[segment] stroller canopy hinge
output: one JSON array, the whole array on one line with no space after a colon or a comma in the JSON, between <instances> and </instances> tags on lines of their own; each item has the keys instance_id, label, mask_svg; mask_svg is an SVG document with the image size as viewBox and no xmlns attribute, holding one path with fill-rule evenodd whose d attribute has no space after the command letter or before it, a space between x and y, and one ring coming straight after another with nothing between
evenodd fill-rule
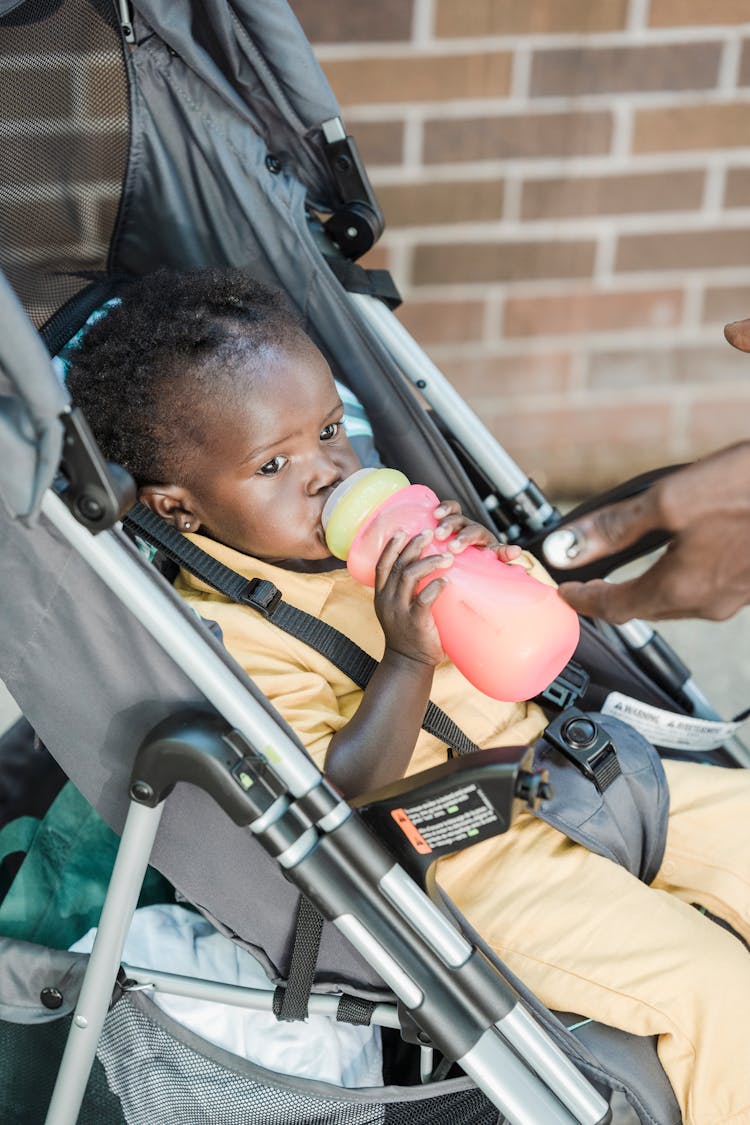
<instances>
[{"instance_id":1,"label":"stroller canopy hinge","mask_svg":"<svg viewBox=\"0 0 750 1125\"><path fill-rule=\"evenodd\" d=\"M66 482L60 496L77 520L94 533L111 528L133 505L136 498L136 488L132 477L119 465L105 462L98 448L84 416L77 407L60 415L64 433L62 460L62 469Z\"/></svg>"},{"instance_id":2,"label":"stroller canopy hinge","mask_svg":"<svg viewBox=\"0 0 750 1125\"><path fill-rule=\"evenodd\" d=\"M353 137L346 134L341 118L336 117L322 123L321 128L324 140L323 151L340 196L341 204L323 225L327 235L345 258L355 260L360 257L372 247L382 234L385 226L383 215L373 191Z\"/></svg>"}]
</instances>

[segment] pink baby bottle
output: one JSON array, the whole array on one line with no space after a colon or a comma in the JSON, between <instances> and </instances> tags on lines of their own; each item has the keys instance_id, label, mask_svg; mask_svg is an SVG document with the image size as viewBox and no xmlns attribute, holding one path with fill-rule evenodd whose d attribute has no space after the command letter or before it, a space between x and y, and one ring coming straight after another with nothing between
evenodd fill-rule
<instances>
[{"instance_id":1,"label":"pink baby bottle","mask_svg":"<svg viewBox=\"0 0 750 1125\"><path fill-rule=\"evenodd\" d=\"M569 661L579 640L578 615L558 596L555 588L530 577L522 566L503 563L492 551L469 547L456 556L449 570L436 570L423 580L422 586L438 576L448 581L431 608L445 653L468 680L488 696L510 703L532 698L550 684ZM375 566L386 544L398 529L413 536L438 524L432 513L441 501L427 486L410 484L404 474L392 469L361 469L350 476L334 490L325 505L322 518L330 553L346 561L349 572L365 585L375 586ZM444 552L445 540L428 543L422 556Z\"/></svg>"}]
</instances>

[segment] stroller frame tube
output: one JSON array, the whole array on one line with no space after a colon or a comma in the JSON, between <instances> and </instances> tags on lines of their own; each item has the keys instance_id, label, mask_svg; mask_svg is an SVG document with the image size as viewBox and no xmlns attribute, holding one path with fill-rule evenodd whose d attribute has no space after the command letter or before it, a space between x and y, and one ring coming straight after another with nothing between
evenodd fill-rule
<instances>
[{"instance_id":1,"label":"stroller frame tube","mask_svg":"<svg viewBox=\"0 0 750 1125\"><path fill-rule=\"evenodd\" d=\"M454 971L449 970L453 950L439 956L445 936L436 926L429 939L385 897L376 879L371 887L372 864L392 865L392 857L358 819L349 814L322 837L317 847L307 848L287 870L294 883L308 891L334 923L347 914L359 921L362 888L369 890L367 916L386 939L386 945L361 924L350 938L368 961L373 941L395 965L421 997L412 1015L420 1026L426 991L419 979L426 963L445 975L443 990L471 1045L458 1061L513 1125L533 1125L542 1120L555 1125L596 1125L609 1119L608 1105L582 1074L570 1066L571 1077L559 1092L559 1098L581 1109L573 1117L539 1075L555 1071L552 1055L564 1056L556 1045L524 1035L515 1052L515 1021L504 1023L504 1037L484 1022L488 997L465 996L461 982L481 983L474 958ZM55 493L48 489L42 501L42 512L227 720L253 745L273 749L272 769L294 796L301 798L325 785L329 801L336 798L315 766L207 646L195 645L195 631L155 583L143 583L143 567L109 531L94 536L81 525ZM163 801L151 808L133 802L129 811L94 947L48 1113L46 1125L72 1125L76 1121L115 981L125 940L159 824ZM345 873L346 841L358 841L363 833L373 846L367 857L357 856L366 876ZM497 983L498 1003L506 1018L519 1004L498 967L493 966L492 983ZM423 961L409 956L406 969L388 947L389 937L399 950L423 948ZM331 864L342 876L333 889L326 881ZM532 1047L531 1058L524 1056L523 1045Z\"/></svg>"},{"instance_id":2,"label":"stroller frame tube","mask_svg":"<svg viewBox=\"0 0 750 1125\"><path fill-rule=\"evenodd\" d=\"M441 417L450 417L452 429L461 443L477 464L497 486L503 497L511 501L524 496L530 489L534 489L534 501L531 506L524 504L524 513L529 529L541 531L556 514L555 510L536 488L520 467L507 453L391 311L377 298L367 294L349 293L349 297L370 327L376 332L399 367Z\"/></svg>"},{"instance_id":3,"label":"stroller frame tube","mask_svg":"<svg viewBox=\"0 0 750 1125\"><path fill-rule=\"evenodd\" d=\"M47 1125L75 1125L83 1099L120 966L121 955L136 906L164 806L150 808L131 803L122 835L89 962L84 978L45 1121Z\"/></svg>"}]
</instances>

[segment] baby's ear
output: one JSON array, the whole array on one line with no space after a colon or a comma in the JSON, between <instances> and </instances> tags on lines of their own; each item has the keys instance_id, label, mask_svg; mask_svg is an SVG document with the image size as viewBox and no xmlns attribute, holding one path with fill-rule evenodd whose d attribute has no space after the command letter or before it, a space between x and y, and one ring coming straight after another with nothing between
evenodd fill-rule
<instances>
[{"instance_id":1,"label":"baby's ear","mask_svg":"<svg viewBox=\"0 0 750 1125\"><path fill-rule=\"evenodd\" d=\"M190 495L185 489L177 485L146 485L139 488L138 499L148 508L178 530L196 532L201 524L193 511Z\"/></svg>"}]
</instances>

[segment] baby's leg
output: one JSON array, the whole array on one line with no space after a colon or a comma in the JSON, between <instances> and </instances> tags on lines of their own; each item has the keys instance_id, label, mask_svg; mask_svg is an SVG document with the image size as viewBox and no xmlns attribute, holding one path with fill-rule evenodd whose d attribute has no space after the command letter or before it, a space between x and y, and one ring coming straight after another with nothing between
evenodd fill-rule
<instances>
[{"instance_id":1,"label":"baby's leg","mask_svg":"<svg viewBox=\"0 0 750 1125\"><path fill-rule=\"evenodd\" d=\"M640 1035L659 1035L659 1055L674 1088L686 1125L750 1125L750 1069L747 1064L750 1035L750 956L738 940L681 899L703 901L709 891L689 892L688 860L679 849L665 861L679 867L680 895L644 885L622 868L574 844L525 812L506 835L478 845L440 864L440 883L502 958L550 1008L575 1012ZM727 908L720 900L727 887L735 894L749 868L750 772L734 770L736 786L715 786L713 775L702 780L702 793L723 789L722 813L707 840L690 831L691 803L695 803L696 785L689 777L676 780L674 812L679 847L691 836L703 868L713 869L711 910L732 920L747 908L747 881L744 901ZM740 820L744 819L743 832L730 843ZM703 805L698 799L697 821L703 820ZM689 767L710 776L710 767ZM724 872L724 858L731 862L731 873Z\"/></svg>"},{"instance_id":2,"label":"baby's leg","mask_svg":"<svg viewBox=\"0 0 750 1125\"><path fill-rule=\"evenodd\" d=\"M728 922L750 944L750 770L701 767L687 763L665 761L665 767L670 787L670 815L667 845L662 865L652 885L691 903L697 903Z\"/></svg>"}]
</instances>

